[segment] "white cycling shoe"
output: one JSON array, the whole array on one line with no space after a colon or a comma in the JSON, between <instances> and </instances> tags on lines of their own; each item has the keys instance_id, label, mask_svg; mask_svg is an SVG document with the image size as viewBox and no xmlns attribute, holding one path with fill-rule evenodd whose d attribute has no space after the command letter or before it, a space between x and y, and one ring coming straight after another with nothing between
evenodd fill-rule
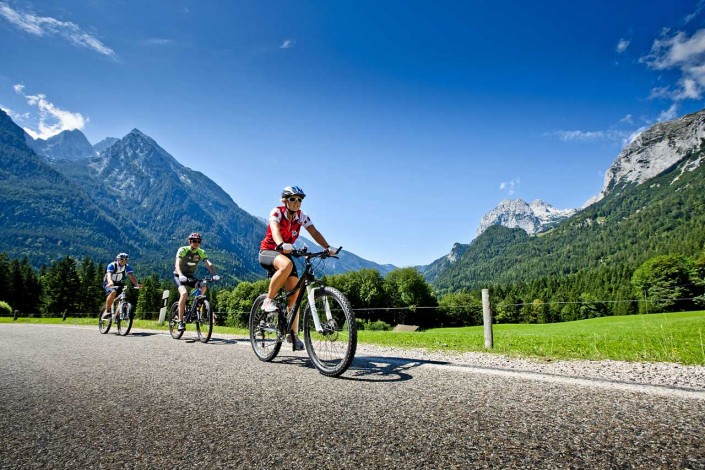
<instances>
[{"instance_id":1,"label":"white cycling shoe","mask_svg":"<svg viewBox=\"0 0 705 470\"><path fill-rule=\"evenodd\" d=\"M276 312L278 309L277 305L273 299L265 298L265 299L261 307L264 311L270 313L272 312Z\"/></svg>"}]
</instances>

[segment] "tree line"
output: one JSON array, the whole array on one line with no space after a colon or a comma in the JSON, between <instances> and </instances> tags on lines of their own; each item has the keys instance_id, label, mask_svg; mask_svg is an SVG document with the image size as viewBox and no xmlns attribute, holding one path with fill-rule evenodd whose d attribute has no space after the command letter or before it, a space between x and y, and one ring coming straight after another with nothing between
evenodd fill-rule
<instances>
[{"instance_id":1,"label":"tree line","mask_svg":"<svg viewBox=\"0 0 705 470\"><path fill-rule=\"evenodd\" d=\"M102 262L95 263L90 257L84 257L80 262L69 256L56 260L49 265L43 265L37 272L32 268L26 256L21 259L9 259L6 253L0 253L0 302L4 302L4 314L11 314L17 311L22 315L45 316L49 317L61 315L65 312L69 314L97 314L104 304L106 295L103 288L103 283L106 267ZM170 302L177 298L172 282L161 280L156 273L146 277L138 277L143 287L140 291L128 290L127 297L136 307L136 313L140 318L154 319L162 305L162 291L169 288L171 293Z\"/></svg>"},{"instance_id":2,"label":"tree line","mask_svg":"<svg viewBox=\"0 0 705 470\"><path fill-rule=\"evenodd\" d=\"M705 252L698 256L664 255L653 257L634 269L627 267L608 267L595 271L541 277L528 282L488 285L494 320L499 323L546 323L584 319L603 316L690 310L705 307ZM399 268L383 276L377 270L365 269L342 274L323 276L322 282L343 292L351 302L362 327L373 325L413 324L422 328L482 325L482 305L479 291L459 291L437 296L432 287L415 268ZM17 310L24 315L58 316L67 313L98 314L104 303L105 295L102 285L106 267L87 256L80 261L67 256L35 271L26 259L9 259L6 254L0 252L0 303L5 302L5 315ZM247 327L250 308L256 297L267 290L269 280L264 279L253 282L243 281L232 287L212 286L208 291L208 297L220 325ZM143 286L140 290L128 290L128 298L133 304L138 318L154 320L163 304L162 294L165 289L170 291L167 306L176 301L177 293L172 282L153 274L138 278Z\"/></svg>"}]
</instances>

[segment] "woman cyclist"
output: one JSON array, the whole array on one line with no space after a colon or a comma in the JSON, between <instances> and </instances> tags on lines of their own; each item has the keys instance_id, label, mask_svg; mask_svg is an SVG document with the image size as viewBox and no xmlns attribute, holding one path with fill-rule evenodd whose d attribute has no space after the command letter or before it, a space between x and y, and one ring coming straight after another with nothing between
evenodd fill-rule
<instances>
[{"instance_id":1,"label":"woman cyclist","mask_svg":"<svg viewBox=\"0 0 705 470\"><path fill-rule=\"evenodd\" d=\"M288 186L281 192L281 202L285 205L276 207L269 212L269 223L266 234L260 245L259 262L262 267L267 270L271 278L267 296L262 305L262 309L266 312L275 312L277 308L274 298L277 292L284 286L288 292L295 288L298 279L298 272L290 254L294 249L293 245L299 236L302 227L306 228L309 233L315 241L332 255L336 255L336 249L332 248L320 232L316 229L308 215L301 210L301 204L306 195L299 186ZM301 350L305 347L296 335L298 327L298 313L294 320L292 330L286 340L292 343L294 350ZM289 310L293 305L297 295L292 295L288 297Z\"/></svg>"}]
</instances>

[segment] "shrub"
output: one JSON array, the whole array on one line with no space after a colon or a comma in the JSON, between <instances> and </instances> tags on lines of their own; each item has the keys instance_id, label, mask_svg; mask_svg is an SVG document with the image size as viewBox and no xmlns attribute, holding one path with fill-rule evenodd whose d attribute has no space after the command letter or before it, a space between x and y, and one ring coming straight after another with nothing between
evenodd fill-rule
<instances>
[{"instance_id":1,"label":"shrub","mask_svg":"<svg viewBox=\"0 0 705 470\"><path fill-rule=\"evenodd\" d=\"M12 310L9 304L3 301L0 301L0 316L12 316Z\"/></svg>"},{"instance_id":2,"label":"shrub","mask_svg":"<svg viewBox=\"0 0 705 470\"><path fill-rule=\"evenodd\" d=\"M387 323L383 321L379 320L378 320L374 322L369 322L365 325L365 329L373 331L384 331L391 330L391 326Z\"/></svg>"},{"instance_id":3,"label":"shrub","mask_svg":"<svg viewBox=\"0 0 705 470\"><path fill-rule=\"evenodd\" d=\"M359 318L356 318L355 323L356 321L356 326L358 331L366 329L365 328L365 321Z\"/></svg>"}]
</instances>

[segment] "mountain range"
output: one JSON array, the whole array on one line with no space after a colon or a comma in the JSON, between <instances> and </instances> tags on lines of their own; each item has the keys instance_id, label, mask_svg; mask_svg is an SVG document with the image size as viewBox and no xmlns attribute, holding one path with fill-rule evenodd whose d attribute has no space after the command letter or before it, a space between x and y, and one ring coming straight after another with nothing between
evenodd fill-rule
<instances>
[{"instance_id":1,"label":"mountain range","mask_svg":"<svg viewBox=\"0 0 705 470\"><path fill-rule=\"evenodd\" d=\"M65 131L46 140L32 139L0 109L0 200L4 208L0 217L4 234L0 242L0 251L12 257L27 256L35 268L67 255L79 259L88 256L97 261L109 262L120 251L128 252L141 273L157 272L164 276L172 271L176 249L186 244L188 234L197 230L204 236L204 247L222 275L231 280L263 278L264 272L257 262L259 243L266 230L266 223L240 208L225 191L203 174L185 167L147 135L135 129L122 138L108 138L92 146L80 130ZM324 272L330 274L372 267L385 274L394 267L389 265L378 265L343 250L340 258L326 263Z\"/></svg>"},{"instance_id":2,"label":"mountain range","mask_svg":"<svg viewBox=\"0 0 705 470\"><path fill-rule=\"evenodd\" d=\"M235 280L261 278L263 273L257 262L257 249L267 222L242 210L221 188L204 175L183 166L151 138L135 128L121 139L107 138L93 147L80 131L66 131L47 140L33 140L0 109L0 192L3 209L0 218L5 236L0 240L0 249L13 257L27 256L36 267L66 255L109 261L117 251L127 251L146 268L167 275L173 267L173 254L192 230L204 233L205 247L221 271ZM476 238L470 244L456 243L449 254L420 269L440 294L461 289L475 289L489 284L523 282L543 276L561 276L622 270L620 282L643 261L658 254L671 253L689 255L702 251L705 244L705 164L705 110L653 126L624 148L607 171L601 192L580 209L558 209L543 201L504 200L480 220ZM326 266L329 274L364 268L378 269L383 275L395 267L365 260L345 251L339 260Z\"/></svg>"},{"instance_id":3,"label":"mountain range","mask_svg":"<svg viewBox=\"0 0 705 470\"><path fill-rule=\"evenodd\" d=\"M695 255L705 250L705 164L705 110L670 121L659 123L644 132L622 150L606 173L604 184L600 193L581 209L561 211L551 209L542 213L559 215L545 225L531 205L520 200L504 201L482 218L477 237L469 244L455 244L450 254L419 268L439 293L465 289L476 289L483 286L529 281L535 278L586 273L605 273L609 270L622 270L620 282L641 263L651 257L663 254Z\"/></svg>"}]
</instances>

